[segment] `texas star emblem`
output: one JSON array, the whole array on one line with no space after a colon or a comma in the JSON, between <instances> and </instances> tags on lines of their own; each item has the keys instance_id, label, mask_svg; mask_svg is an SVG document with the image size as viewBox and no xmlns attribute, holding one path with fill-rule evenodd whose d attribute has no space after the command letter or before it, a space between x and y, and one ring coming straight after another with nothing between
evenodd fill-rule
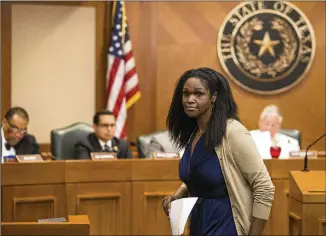
<instances>
[{"instance_id":1,"label":"texas star emblem","mask_svg":"<svg viewBox=\"0 0 326 236\"><path fill-rule=\"evenodd\" d=\"M293 87L301 81L309 70L313 60L315 51L315 39L313 30L309 21L301 11L291 3L283 1L254 1L240 4L228 14L221 27L218 34L217 47L218 57L223 68L232 80L243 88L249 91L261 94L274 94L282 92Z\"/></svg>"}]
</instances>

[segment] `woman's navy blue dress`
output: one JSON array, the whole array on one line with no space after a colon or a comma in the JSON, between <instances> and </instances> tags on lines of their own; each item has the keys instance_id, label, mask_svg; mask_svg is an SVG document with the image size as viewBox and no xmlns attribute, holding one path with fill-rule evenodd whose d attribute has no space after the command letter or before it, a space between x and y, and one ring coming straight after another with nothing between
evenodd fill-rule
<instances>
[{"instance_id":1,"label":"woman's navy blue dress","mask_svg":"<svg viewBox=\"0 0 326 236\"><path fill-rule=\"evenodd\" d=\"M193 209L191 214L190 227L190 236L196 236L209 235L213 236L218 235L237 235L237 233L232 212L231 205L218 157L215 152L209 153L205 151L203 137L201 137L196 144L192 156L191 153L191 146L192 142L189 142L181 159L179 165L179 177L186 185L189 193L194 197L198 197L198 200Z\"/></svg>"}]
</instances>

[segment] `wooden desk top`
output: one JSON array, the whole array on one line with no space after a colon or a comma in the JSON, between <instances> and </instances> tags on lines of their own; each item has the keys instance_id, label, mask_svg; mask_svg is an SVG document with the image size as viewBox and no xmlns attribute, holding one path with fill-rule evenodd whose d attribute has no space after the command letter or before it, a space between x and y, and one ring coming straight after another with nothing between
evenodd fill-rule
<instances>
[{"instance_id":1,"label":"wooden desk top","mask_svg":"<svg viewBox=\"0 0 326 236\"><path fill-rule=\"evenodd\" d=\"M2 231L2 235L89 235L90 229L90 223L87 215L68 215L68 222L1 222Z\"/></svg>"},{"instance_id":2,"label":"wooden desk top","mask_svg":"<svg viewBox=\"0 0 326 236\"><path fill-rule=\"evenodd\" d=\"M307 203L325 203L326 191L326 171L319 171L313 170L308 172L296 171L290 171L290 196L300 202Z\"/></svg>"},{"instance_id":3,"label":"wooden desk top","mask_svg":"<svg viewBox=\"0 0 326 236\"><path fill-rule=\"evenodd\" d=\"M1 165L1 186L14 185L21 185L38 184L65 183L65 177L66 161L44 161L46 162L30 163L5 163Z\"/></svg>"},{"instance_id":4,"label":"wooden desk top","mask_svg":"<svg viewBox=\"0 0 326 236\"><path fill-rule=\"evenodd\" d=\"M54 161L47 161L39 163L4 163L1 167L2 179L1 186L18 185L72 183L82 182L129 181L151 181L174 180L179 180L178 169L179 160L171 159L162 160L142 159L126 160L121 160L100 161L84 160ZM287 179L291 170L303 170L303 159L288 159L276 160L272 159L264 161L269 172L273 179ZM326 159L322 158L309 160L308 167L314 170L325 170L326 166Z\"/></svg>"}]
</instances>

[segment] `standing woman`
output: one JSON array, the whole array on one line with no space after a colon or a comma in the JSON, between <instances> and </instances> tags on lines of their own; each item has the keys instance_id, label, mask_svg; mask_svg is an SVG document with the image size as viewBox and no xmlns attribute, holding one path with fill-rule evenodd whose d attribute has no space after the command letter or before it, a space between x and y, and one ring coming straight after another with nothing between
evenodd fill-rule
<instances>
[{"instance_id":1,"label":"standing woman","mask_svg":"<svg viewBox=\"0 0 326 236\"><path fill-rule=\"evenodd\" d=\"M187 71L183 74L177 83L167 119L167 125L173 141L179 148L186 148L179 164L179 176L183 183L172 196L165 197L162 203L165 214L169 214L171 201L188 196L199 197L192 211L190 223L190 234L195 236L210 235L261 235L270 213L275 189L264 163L257 150L254 142L248 131L239 121L237 113L237 106L233 98L229 84L223 75L210 68L200 68Z\"/></svg>"}]
</instances>

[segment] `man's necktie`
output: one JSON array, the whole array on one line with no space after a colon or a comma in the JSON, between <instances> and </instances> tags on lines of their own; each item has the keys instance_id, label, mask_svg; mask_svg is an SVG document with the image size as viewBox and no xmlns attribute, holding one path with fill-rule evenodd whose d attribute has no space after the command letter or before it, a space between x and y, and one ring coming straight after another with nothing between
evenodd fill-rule
<instances>
[{"instance_id":1,"label":"man's necktie","mask_svg":"<svg viewBox=\"0 0 326 236\"><path fill-rule=\"evenodd\" d=\"M110 147L106 144L105 143L103 151L106 152L110 152Z\"/></svg>"}]
</instances>

